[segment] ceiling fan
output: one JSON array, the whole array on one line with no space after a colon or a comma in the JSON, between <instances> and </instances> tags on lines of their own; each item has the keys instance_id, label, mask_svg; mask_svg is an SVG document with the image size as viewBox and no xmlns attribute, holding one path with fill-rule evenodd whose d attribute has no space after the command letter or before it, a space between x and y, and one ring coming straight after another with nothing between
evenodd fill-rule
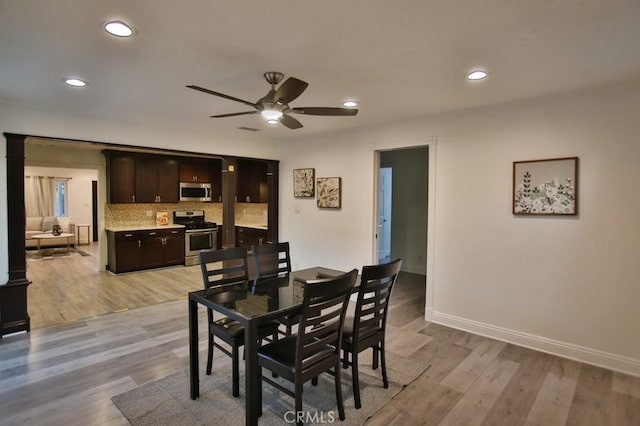
<instances>
[{"instance_id":1,"label":"ceiling fan","mask_svg":"<svg viewBox=\"0 0 640 426\"><path fill-rule=\"evenodd\" d=\"M194 85L187 85L186 87L234 101L253 107L255 111L249 111L214 115L210 118L219 118L244 115L256 114L260 113L270 125L280 123L290 129L297 129L303 127L302 123L288 114L298 114L324 116L353 116L358 113L358 109L350 108L326 107L300 107L290 108L289 103L301 95L307 87L308 83L294 77L290 77L276 89L276 85L283 79L284 75L279 72L267 72L263 75L271 87L267 94L254 103Z\"/></svg>"}]
</instances>

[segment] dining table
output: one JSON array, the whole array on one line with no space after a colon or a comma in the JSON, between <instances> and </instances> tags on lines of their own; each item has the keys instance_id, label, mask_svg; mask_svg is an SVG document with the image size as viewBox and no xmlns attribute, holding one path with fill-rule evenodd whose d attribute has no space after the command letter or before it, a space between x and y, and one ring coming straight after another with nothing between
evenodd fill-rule
<instances>
[{"instance_id":1,"label":"dining table","mask_svg":"<svg viewBox=\"0 0 640 426\"><path fill-rule=\"evenodd\" d=\"M257 288L249 283L221 286L190 292L188 296L189 322L189 358L190 380L190 396L193 401L199 396L199 365L198 304L241 323L244 327L245 377L245 416L247 425L257 425L262 409L259 405L259 388L262 384L258 373L257 352L259 344L256 331L263 324L293 314L301 309L303 289L307 281L338 276L346 272L323 267L314 267L291 272L288 280L274 280L272 284L265 282Z\"/></svg>"}]
</instances>

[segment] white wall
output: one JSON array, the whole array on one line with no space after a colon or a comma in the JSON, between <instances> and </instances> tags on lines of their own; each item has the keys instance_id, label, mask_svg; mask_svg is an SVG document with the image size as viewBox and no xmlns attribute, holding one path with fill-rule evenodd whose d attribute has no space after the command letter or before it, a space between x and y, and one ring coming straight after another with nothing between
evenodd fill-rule
<instances>
[{"instance_id":1,"label":"white wall","mask_svg":"<svg viewBox=\"0 0 640 426\"><path fill-rule=\"evenodd\" d=\"M92 180L98 181L98 170L70 168L42 167L32 166L25 166L25 176L49 176L71 178L67 183L67 201L68 215L74 224L92 224ZM82 242L86 237L84 235Z\"/></svg>"},{"instance_id":2,"label":"white wall","mask_svg":"<svg viewBox=\"0 0 640 426\"><path fill-rule=\"evenodd\" d=\"M379 128L296 141L296 145L282 144L280 217L281 239L291 241L293 262L299 267L321 265L346 270L373 261L373 150L409 145L423 145L431 134L437 136L437 156L435 160L435 251L431 253L433 282L427 296L432 320L483 334L640 375L640 316L637 312L640 270L640 199L636 183L640 180L640 139L638 135L640 83L414 120ZM580 157L578 218L514 217L511 213L512 161L574 156ZM344 184L343 210L335 212L319 211L313 201L294 199L290 191L292 168L315 167L317 176L343 176Z\"/></svg>"}]
</instances>

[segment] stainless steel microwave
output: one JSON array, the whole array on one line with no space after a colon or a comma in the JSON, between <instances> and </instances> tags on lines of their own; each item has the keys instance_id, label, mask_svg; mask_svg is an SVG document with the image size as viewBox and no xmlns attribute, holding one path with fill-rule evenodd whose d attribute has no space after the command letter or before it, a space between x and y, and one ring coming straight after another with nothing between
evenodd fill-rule
<instances>
[{"instance_id":1,"label":"stainless steel microwave","mask_svg":"<svg viewBox=\"0 0 640 426\"><path fill-rule=\"evenodd\" d=\"M203 183L181 182L180 185L180 201L198 201L207 202L211 201L211 191L212 187L210 183Z\"/></svg>"}]
</instances>

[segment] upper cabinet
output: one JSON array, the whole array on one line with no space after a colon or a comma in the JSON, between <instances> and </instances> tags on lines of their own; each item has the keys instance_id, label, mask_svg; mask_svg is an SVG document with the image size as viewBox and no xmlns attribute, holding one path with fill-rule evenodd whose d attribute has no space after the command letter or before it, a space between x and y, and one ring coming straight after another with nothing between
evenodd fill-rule
<instances>
[{"instance_id":1,"label":"upper cabinet","mask_svg":"<svg viewBox=\"0 0 640 426\"><path fill-rule=\"evenodd\" d=\"M195 159L181 159L179 167L180 178L180 182L209 183L212 181L212 172L213 166L212 161Z\"/></svg>"},{"instance_id":2,"label":"upper cabinet","mask_svg":"<svg viewBox=\"0 0 640 426\"><path fill-rule=\"evenodd\" d=\"M237 202L268 203L267 162L258 160L237 160L237 169L236 173L237 177L236 196Z\"/></svg>"},{"instance_id":3,"label":"upper cabinet","mask_svg":"<svg viewBox=\"0 0 640 426\"><path fill-rule=\"evenodd\" d=\"M171 157L156 155L149 155L112 151L104 151L108 161L108 183L109 203L115 204L120 203L153 203L157 202L174 203L179 201L178 161Z\"/></svg>"},{"instance_id":4,"label":"upper cabinet","mask_svg":"<svg viewBox=\"0 0 640 426\"><path fill-rule=\"evenodd\" d=\"M107 157L108 161L109 185L109 202L114 204L119 203L136 203L135 190L135 158L131 155L108 154Z\"/></svg>"},{"instance_id":5,"label":"upper cabinet","mask_svg":"<svg viewBox=\"0 0 640 426\"><path fill-rule=\"evenodd\" d=\"M179 201L178 161L170 157L158 156L137 156L135 162L135 190L136 202L143 203L152 203L156 202L171 203L175 203Z\"/></svg>"}]
</instances>

